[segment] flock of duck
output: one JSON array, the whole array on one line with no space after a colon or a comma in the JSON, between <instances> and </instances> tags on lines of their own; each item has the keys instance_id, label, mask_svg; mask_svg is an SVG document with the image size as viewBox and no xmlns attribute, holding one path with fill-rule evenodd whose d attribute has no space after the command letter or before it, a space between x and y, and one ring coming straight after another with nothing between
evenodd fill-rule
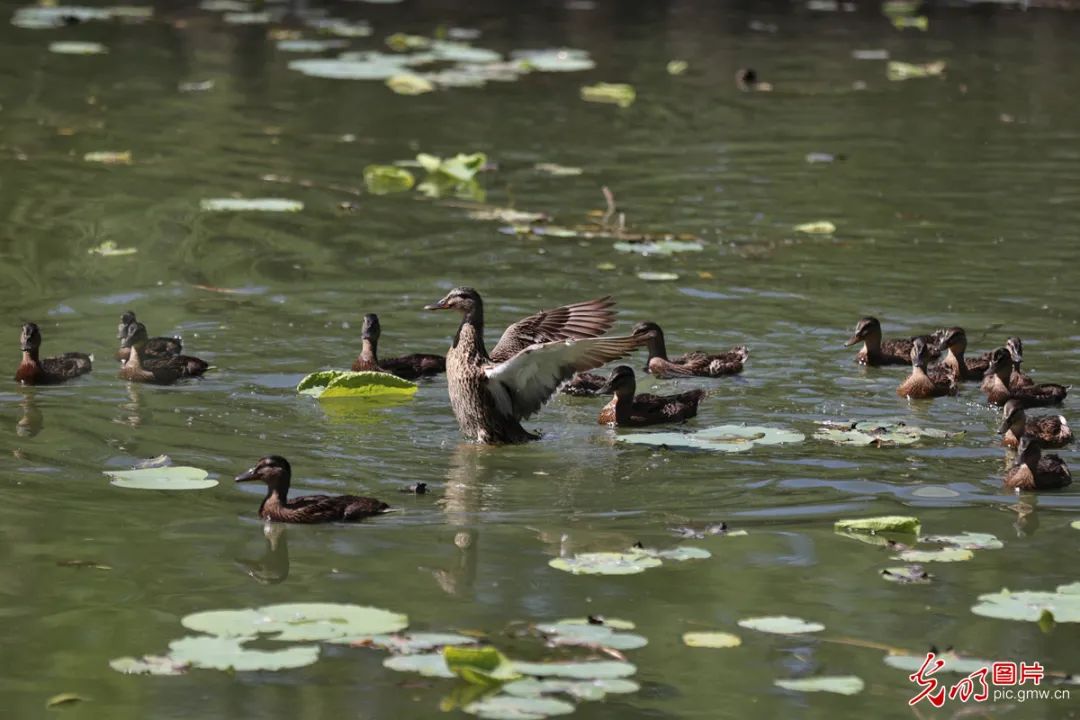
<instances>
[{"instance_id":1,"label":"flock of duck","mask_svg":"<svg viewBox=\"0 0 1080 720\"><path fill-rule=\"evenodd\" d=\"M695 416L706 391L696 389L672 395L637 394L634 369L626 365L616 366L606 378L589 372L645 346L649 354L644 370L658 378L719 377L741 372L749 354L744 345L716 354L693 352L669 358L662 329L654 322L639 322L628 336L604 337L615 321L614 301L610 296L541 311L510 325L489 353L485 346L483 300L475 289L459 286L425 310L457 310L462 318L447 355L415 354L385 359L377 356L381 326L375 314L364 316L361 351L352 366L353 371L382 371L410 380L446 373L451 405L463 435L480 443L519 443L540 437L521 426L557 391L578 396L614 396L600 411L598 422L615 426L641 426L684 421ZM1064 416L1027 416L1026 408L1062 404L1068 388L1054 384L1038 384L1021 371L1023 348L1020 338L1010 337L1003 346L976 358L966 358L967 336L961 327L946 328L925 336L884 340L879 320L868 316L860 320L846 346L863 343L855 359L867 366L911 365L911 373L896 389L901 398L923 399L956 394L962 381L978 381L989 402L1004 409L1000 428L1004 445L1017 450L1016 459L1004 476L1005 487L1018 490L1056 489L1071 484L1070 471L1058 455L1043 455L1043 448L1063 447L1074 439ZM268 488L258 514L263 520L298 523L351 521L385 512L390 506L371 497L314 495L288 499L292 468L284 457L265 456L235 481L262 481ZM184 354L180 337L150 337L144 324L130 311L123 313L118 330L120 378L134 382L168 384L202 375L211 367L205 361ZM35 323L25 323L21 335L22 360L14 378L23 385L57 384L92 371L92 357L81 352L40 358L41 332Z\"/></svg>"}]
</instances>

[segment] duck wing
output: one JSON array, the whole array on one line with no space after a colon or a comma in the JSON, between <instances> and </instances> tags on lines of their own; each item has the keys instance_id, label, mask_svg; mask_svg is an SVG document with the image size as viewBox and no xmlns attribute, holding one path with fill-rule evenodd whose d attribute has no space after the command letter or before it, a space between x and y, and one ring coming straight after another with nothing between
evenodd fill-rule
<instances>
[{"instance_id":1,"label":"duck wing","mask_svg":"<svg viewBox=\"0 0 1080 720\"><path fill-rule=\"evenodd\" d=\"M525 348L506 361L486 366L483 369L488 381L486 390L493 396L497 410L506 416L519 420L527 418L539 410L562 382L572 377L574 373L593 369L624 356L643 344L645 339L633 336L625 337L572 339L534 344Z\"/></svg>"},{"instance_id":2,"label":"duck wing","mask_svg":"<svg viewBox=\"0 0 1080 720\"><path fill-rule=\"evenodd\" d=\"M75 377L90 372L92 368L92 357L86 354L75 352L70 352L59 356L43 358L40 363L46 374L66 378Z\"/></svg>"},{"instance_id":3,"label":"duck wing","mask_svg":"<svg viewBox=\"0 0 1080 720\"><path fill-rule=\"evenodd\" d=\"M509 326L490 353L490 358L497 363L506 362L531 345L569 339L593 338L601 335L613 326L615 315L614 308L615 302L609 295L601 298L541 311Z\"/></svg>"},{"instance_id":4,"label":"duck wing","mask_svg":"<svg viewBox=\"0 0 1080 720\"><path fill-rule=\"evenodd\" d=\"M353 521L384 512L390 507L386 504L373 498L347 495L338 496L320 495L308 495L290 499L286 505L290 521L301 522Z\"/></svg>"},{"instance_id":5,"label":"duck wing","mask_svg":"<svg viewBox=\"0 0 1080 720\"><path fill-rule=\"evenodd\" d=\"M560 385L559 392L572 396L587 397L601 396L600 389L607 383L607 378L594 373L586 372L579 372L569 380Z\"/></svg>"}]
</instances>

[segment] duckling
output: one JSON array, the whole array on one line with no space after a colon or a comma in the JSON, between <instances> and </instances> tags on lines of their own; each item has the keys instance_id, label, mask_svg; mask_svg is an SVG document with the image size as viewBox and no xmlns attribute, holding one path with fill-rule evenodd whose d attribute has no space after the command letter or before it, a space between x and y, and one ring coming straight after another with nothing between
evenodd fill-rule
<instances>
[{"instance_id":1,"label":"duckling","mask_svg":"<svg viewBox=\"0 0 1080 720\"><path fill-rule=\"evenodd\" d=\"M1021 371L1021 364L1023 360L1023 347L1021 339L1015 336L1007 338L1005 347L1009 352L1014 365L1009 380L1009 384L1010 388L1028 386L1034 384L1033 380Z\"/></svg>"},{"instance_id":2,"label":"duckling","mask_svg":"<svg viewBox=\"0 0 1080 720\"><path fill-rule=\"evenodd\" d=\"M515 443L538 439L539 435L526 431L520 422L539 410L561 384L578 372L593 369L624 356L644 343L644 339L634 336L608 338L600 337L614 322L613 299L606 297L539 312L511 325L489 355L483 340L483 301L474 288L460 287L452 290L438 302L427 306L427 310L455 309L462 313L462 319L446 359L451 406L463 434L479 443Z\"/></svg>"},{"instance_id":3,"label":"duckling","mask_svg":"<svg viewBox=\"0 0 1080 720\"><path fill-rule=\"evenodd\" d=\"M649 359L644 370L659 378L695 376L714 377L740 373L749 354L747 346L736 346L725 352L711 355L699 351L689 353L669 359L667 354L663 331L655 322L640 322L633 327L633 334L646 339L649 355Z\"/></svg>"},{"instance_id":4,"label":"duckling","mask_svg":"<svg viewBox=\"0 0 1080 720\"><path fill-rule=\"evenodd\" d=\"M164 385L172 384L183 378L199 377L208 369L209 364L199 358L183 355L174 355L158 357L143 357L143 349L148 341L146 328L140 321L127 326L127 333L122 341L122 347L130 349L130 354L118 373L119 377L130 381Z\"/></svg>"},{"instance_id":5,"label":"duckling","mask_svg":"<svg viewBox=\"0 0 1080 720\"><path fill-rule=\"evenodd\" d=\"M880 322L874 317L867 316L861 319L856 325L854 334L843 345L847 347L863 342L863 348L856 354L856 361L860 364L869 366L906 365L911 362L911 349L914 338L902 338L883 340ZM928 344L928 359L935 359L940 355L932 335L921 336Z\"/></svg>"},{"instance_id":6,"label":"duckling","mask_svg":"<svg viewBox=\"0 0 1080 720\"><path fill-rule=\"evenodd\" d=\"M147 357L163 357L173 355L179 355L182 351L182 340L178 337L154 337L148 339L142 354ZM129 310L123 313L119 324L117 338L122 341L126 335L128 327L136 322L136 316L133 311ZM118 361L125 362L130 354L130 348L121 346L115 356Z\"/></svg>"},{"instance_id":7,"label":"duckling","mask_svg":"<svg viewBox=\"0 0 1080 720\"><path fill-rule=\"evenodd\" d=\"M1072 442L1073 435L1064 416L1040 416L1027 418L1021 401L1013 397L1006 403L1003 410L1003 418L997 432L1004 435L1002 444L1007 447L1016 448L1021 437L1027 435L1037 439L1043 448L1060 448Z\"/></svg>"},{"instance_id":8,"label":"duckling","mask_svg":"<svg viewBox=\"0 0 1080 720\"><path fill-rule=\"evenodd\" d=\"M265 521L297 523L351 522L387 512L391 506L374 498L347 495L334 496L322 495L309 495L288 500L291 477L291 466L285 458L275 455L262 457L252 468L234 478L236 482L259 480L267 484L267 494L259 507L258 516Z\"/></svg>"},{"instance_id":9,"label":"duckling","mask_svg":"<svg viewBox=\"0 0 1080 720\"><path fill-rule=\"evenodd\" d=\"M15 380L22 385L34 385L57 384L90 372L92 368L92 356L84 353L72 352L57 356L40 359L39 354L42 338L37 324L30 322L22 326L20 341L22 360L15 375Z\"/></svg>"},{"instance_id":10,"label":"duckling","mask_svg":"<svg viewBox=\"0 0 1080 720\"><path fill-rule=\"evenodd\" d=\"M635 395L636 383L633 369L625 365L615 367L602 391L609 393L614 393L615 397L603 408L599 416L599 424L628 427L643 426L674 422L681 422L696 416L699 402L706 395L704 390L696 389L674 395L660 396L649 394Z\"/></svg>"},{"instance_id":11,"label":"duckling","mask_svg":"<svg viewBox=\"0 0 1080 720\"><path fill-rule=\"evenodd\" d=\"M982 389L990 403L999 406L1004 406L1009 399L1017 398L1025 408L1062 404L1067 394L1067 388L1061 385L1048 383L1016 386L1010 386L1009 382L1014 366L1014 361L1009 351L1004 348L998 348L991 354L991 362L982 385Z\"/></svg>"},{"instance_id":12,"label":"duckling","mask_svg":"<svg viewBox=\"0 0 1080 720\"><path fill-rule=\"evenodd\" d=\"M444 356L430 354L413 354L400 357L377 359L377 346L381 333L381 326L377 314L366 314L364 318L362 333L362 351L352 365L352 371L377 371L389 373L408 380L437 375L447 370Z\"/></svg>"},{"instance_id":13,"label":"duckling","mask_svg":"<svg viewBox=\"0 0 1080 720\"><path fill-rule=\"evenodd\" d=\"M973 380L981 381L990 363L990 353L986 353L978 358L965 358L967 340L965 331L959 327L952 327L937 331L934 335L940 338L937 348L939 352L945 350L946 354L940 365L947 369L958 381Z\"/></svg>"},{"instance_id":14,"label":"duckling","mask_svg":"<svg viewBox=\"0 0 1080 720\"><path fill-rule=\"evenodd\" d=\"M1006 471L1004 482L1005 488L1027 491L1061 489L1071 484L1071 475L1065 462L1056 454L1042 455L1040 441L1028 435L1024 435L1019 442L1017 450L1018 455L1013 466Z\"/></svg>"},{"instance_id":15,"label":"duckling","mask_svg":"<svg viewBox=\"0 0 1080 720\"><path fill-rule=\"evenodd\" d=\"M917 336L912 343L911 353L912 373L896 390L898 396L913 399L924 399L948 395L954 395L958 392L955 379L943 373L931 375L927 374L927 364L929 356L929 348L925 339Z\"/></svg>"},{"instance_id":16,"label":"duckling","mask_svg":"<svg viewBox=\"0 0 1080 720\"><path fill-rule=\"evenodd\" d=\"M558 391L564 394L580 397L595 397L610 393L603 392L608 379L601 375L589 372L578 372L570 379L560 385Z\"/></svg>"}]
</instances>

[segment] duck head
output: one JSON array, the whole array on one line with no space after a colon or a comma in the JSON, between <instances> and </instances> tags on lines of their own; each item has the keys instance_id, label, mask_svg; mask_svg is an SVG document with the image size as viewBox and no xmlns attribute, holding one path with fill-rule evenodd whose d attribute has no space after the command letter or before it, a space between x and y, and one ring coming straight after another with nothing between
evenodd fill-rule
<instances>
[{"instance_id":1,"label":"duck head","mask_svg":"<svg viewBox=\"0 0 1080 720\"><path fill-rule=\"evenodd\" d=\"M1002 421L997 430L998 434L1004 434L1011 428L1018 427L1019 431L1013 433L1019 436L1023 434L1024 427L1026 420L1026 415L1023 406L1019 400L1014 398L1009 400L1005 405L1003 409Z\"/></svg>"},{"instance_id":2,"label":"duck head","mask_svg":"<svg viewBox=\"0 0 1080 720\"><path fill-rule=\"evenodd\" d=\"M377 342L381 334L381 327L378 315L371 313L364 316L362 331L362 339Z\"/></svg>"},{"instance_id":3,"label":"duck head","mask_svg":"<svg viewBox=\"0 0 1080 720\"><path fill-rule=\"evenodd\" d=\"M926 369L929 359L930 351L927 342L923 337L918 337L913 340L911 352L911 361L914 368Z\"/></svg>"},{"instance_id":4,"label":"duck head","mask_svg":"<svg viewBox=\"0 0 1080 720\"><path fill-rule=\"evenodd\" d=\"M630 366L625 365L621 365L614 368L609 376L608 381L600 388L599 393L604 394L612 393L619 397L633 397L636 390L636 381L634 371Z\"/></svg>"},{"instance_id":5,"label":"duck head","mask_svg":"<svg viewBox=\"0 0 1080 720\"><path fill-rule=\"evenodd\" d=\"M1033 468L1037 467L1041 454L1041 446L1038 440L1029 435L1025 435L1020 438L1017 449L1017 456L1014 466L1027 465Z\"/></svg>"},{"instance_id":6,"label":"duck head","mask_svg":"<svg viewBox=\"0 0 1080 720\"><path fill-rule=\"evenodd\" d=\"M993 375L1003 376L1007 380L1008 375L1011 371L1013 361L1010 352L1004 347L993 350L991 354L990 363L985 373L986 378Z\"/></svg>"},{"instance_id":7,"label":"duck head","mask_svg":"<svg viewBox=\"0 0 1080 720\"><path fill-rule=\"evenodd\" d=\"M122 314L118 328L117 338L122 340L125 336L128 326L129 326L136 322L136 314L132 311L128 310Z\"/></svg>"},{"instance_id":8,"label":"duck head","mask_svg":"<svg viewBox=\"0 0 1080 720\"><path fill-rule=\"evenodd\" d=\"M235 482L260 481L266 484L269 492L277 492L283 497L287 494L291 479L291 467L289 463L284 457L276 455L262 457L255 465L235 478Z\"/></svg>"},{"instance_id":9,"label":"duck head","mask_svg":"<svg viewBox=\"0 0 1080 720\"><path fill-rule=\"evenodd\" d=\"M39 328L36 323L29 322L22 325L20 340L20 347L23 352L37 352L40 347L41 341L41 337Z\"/></svg>"},{"instance_id":10,"label":"duck head","mask_svg":"<svg viewBox=\"0 0 1080 720\"><path fill-rule=\"evenodd\" d=\"M140 351L148 339L148 334L145 325L140 322L135 321L127 325L121 338L121 348L134 348Z\"/></svg>"},{"instance_id":11,"label":"duck head","mask_svg":"<svg viewBox=\"0 0 1080 720\"><path fill-rule=\"evenodd\" d=\"M1014 336L1008 338L1006 342L1006 347L1016 368L1019 368L1023 359L1023 347L1021 339L1018 337Z\"/></svg>"},{"instance_id":12,"label":"duck head","mask_svg":"<svg viewBox=\"0 0 1080 720\"><path fill-rule=\"evenodd\" d=\"M934 335L938 337L938 342L937 349L940 351L947 349L956 354L965 352L967 348L966 332L961 327L952 327L937 331Z\"/></svg>"},{"instance_id":13,"label":"duck head","mask_svg":"<svg viewBox=\"0 0 1080 720\"><path fill-rule=\"evenodd\" d=\"M867 316L859 320L855 328L854 333L844 344L845 348L870 339L872 341L876 338L879 343L882 333L880 323L876 318Z\"/></svg>"},{"instance_id":14,"label":"duck head","mask_svg":"<svg viewBox=\"0 0 1080 720\"><path fill-rule=\"evenodd\" d=\"M426 311L456 309L468 316L483 305L479 293L471 287L459 287L450 291L438 302L424 306Z\"/></svg>"},{"instance_id":15,"label":"duck head","mask_svg":"<svg viewBox=\"0 0 1080 720\"><path fill-rule=\"evenodd\" d=\"M633 336L640 339L648 348L649 359L659 357L666 360L667 356L664 335L662 330L657 323L650 321L638 322L633 328L632 333Z\"/></svg>"}]
</instances>

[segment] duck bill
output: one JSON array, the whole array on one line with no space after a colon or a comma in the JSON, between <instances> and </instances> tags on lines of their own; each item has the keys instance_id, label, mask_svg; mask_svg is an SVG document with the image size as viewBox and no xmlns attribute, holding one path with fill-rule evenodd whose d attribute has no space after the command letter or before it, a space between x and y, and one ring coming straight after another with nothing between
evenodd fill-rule
<instances>
[{"instance_id":1,"label":"duck bill","mask_svg":"<svg viewBox=\"0 0 1080 720\"><path fill-rule=\"evenodd\" d=\"M848 339L844 344L844 347L849 347L854 345L860 342L864 339L857 334L855 334Z\"/></svg>"},{"instance_id":2,"label":"duck bill","mask_svg":"<svg viewBox=\"0 0 1080 720\"><path fill-rule=\"evenodd\" d=\"M423 309L427 311L444 310L450 309L450 305L446 304L445 300L441 300L435 303L427 305Z\"/></svg>"},{"instance_id":3,"label":"duck bill","mask_svg":"<svg viewBox=\"0 0 1080 720\"><path fill-rule=\"evenodd\" d=\"M609 381L603 385L599 388L595 391L600 394L614 394L615 390L611 382Z\"/></svg>"},{"instance_id":4,"label":"duck bill","mask_svg":"<svg viewBox=\"0 0 1080 720\"><path fill-rule=\"evenodd\" d=\"M255 469L252 468L235 477L235 482L242 482L251 481L255 479L256 475Z\"/></svg>"},{"instance_id":5,"label":"duck bill","mask_svg":"<svg viewBox=\"0 0 1080 720\"><path fill-rule=\"evenodd\" d=\"M1010 429L1011 423L1011 418L1004 418L998 427L997 434L1004 434Z\"/></svg>"}]
</instances>

